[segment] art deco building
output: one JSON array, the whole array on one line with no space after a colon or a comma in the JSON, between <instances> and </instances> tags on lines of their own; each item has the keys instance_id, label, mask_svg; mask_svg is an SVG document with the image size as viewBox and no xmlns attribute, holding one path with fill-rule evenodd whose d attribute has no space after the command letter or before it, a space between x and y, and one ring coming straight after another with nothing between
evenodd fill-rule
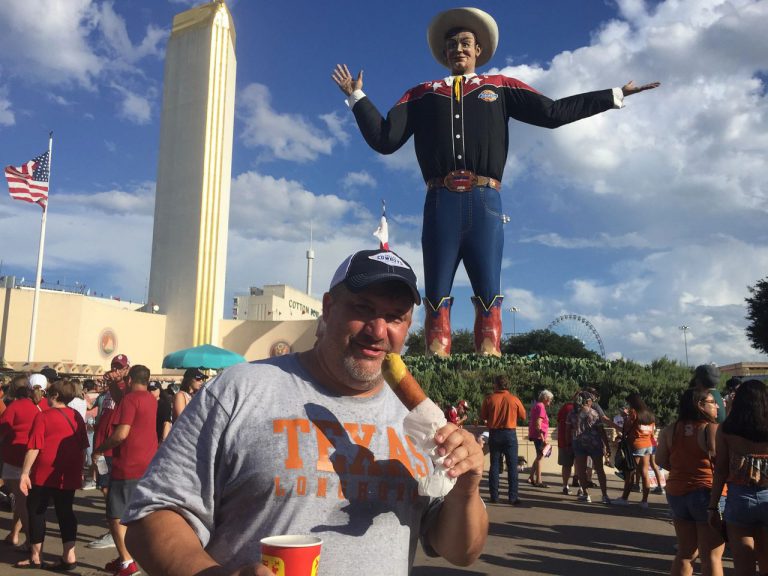
<instances>
[{"instance_id":1,"label":"art deco building","mask_svg":"<svg viewBox=\"0 0 768 576\"><path fill-rule=\"evenodd\" d=\"M231 14L222 0L196 7L175 16L166 55L149 294L149 305L167 317L165 348L171 350L207 343L220 345L219 326L223 315L234 118L236 61L235 54L235 31Z\"/></svg>"}]
</instances>

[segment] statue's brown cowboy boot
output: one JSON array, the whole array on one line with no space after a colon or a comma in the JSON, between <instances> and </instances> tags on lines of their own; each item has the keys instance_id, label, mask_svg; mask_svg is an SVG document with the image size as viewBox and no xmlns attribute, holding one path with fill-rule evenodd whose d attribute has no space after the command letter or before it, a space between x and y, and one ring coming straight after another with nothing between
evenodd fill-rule
<instances>
[{"instance_id":1,"label":"statue's brown cowboy boot","mask_svg":"<svg viewBox=\"0 0 768 576\"><path fill-rule=\"evenodd\" d=\"M501 317L503 296L494 296L490 306L486 307L481 298L475 296L471 298L475 308L474 341L476 354L483 355L501 356L502 317Z\"/></svg>"},{"instance_id":2,"label":"statue's brown cowboy boot","mask_svg":"<svg viewBox=\"0 0 768 576\"><path fill-rule=\"evenodd\" d=\"M450 314L451 307L453 303L453 297L443 297L435 308L427 298L424 298L425 313L425 352L427 356L435 356L446 357L450 355L451 349L451 337Z\"/></svg>"}]
</instances>

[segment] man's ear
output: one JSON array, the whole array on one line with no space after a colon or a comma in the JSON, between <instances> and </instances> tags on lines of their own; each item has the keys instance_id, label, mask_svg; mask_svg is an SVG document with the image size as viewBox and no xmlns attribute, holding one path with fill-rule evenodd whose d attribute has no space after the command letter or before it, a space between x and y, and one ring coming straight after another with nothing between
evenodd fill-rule
<instances>
[{"instance_id":1,"label":"man's ear","mask_svg":"<svg viewBox=\"0 0 768 576\"><path fill-rule=\"evenodd\" d=\"M482 46L476 43L475 45L476 57L479 57L482 51Z\"/></svg>"},{"instance_id":2,"label":"man's ear","mask_svg":"<svg viewBox=\"0 0 768 576\"><path fill-rule=\"evenodd\" d=\"M322 305L322 317L327 318L330 310L334 304L334 300L329 291L323 294Z\"/></svg>"}]
</instances>

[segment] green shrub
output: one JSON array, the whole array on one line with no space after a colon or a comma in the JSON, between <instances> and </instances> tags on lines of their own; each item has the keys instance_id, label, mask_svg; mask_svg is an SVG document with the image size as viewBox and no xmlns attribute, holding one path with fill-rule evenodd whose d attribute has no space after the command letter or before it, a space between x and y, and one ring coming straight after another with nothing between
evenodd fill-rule
<instances>
[{"instance_id":1,"label":"green shrub","mask_svg":"<svg viewBox=\"0 0 768 576\"><path fill-rule=\"evenodd\" d=\"M600 403L609 415L615 414L630 392L638 392L656 415L658 428L674 420L679 397L686 387L691 377L691 369L666 358L659 359L646 366L629 360L608 361L601 359L573 358L553 356L540 356L524 357L505 355L500 358L479 356L472 354L454 354L447 358L416 356L406 356L404 360L413 374L433 401L444 408L464 398L470 405L468 421L472 423L479 420L480 407L485 396L492 391L492 378L502 373L510 379L511 389L527 408L542 389L548 389L555 395L548 414L553 421L558 409L581 388L591 386L600 391Z\"/></svg>"}]
</instances>

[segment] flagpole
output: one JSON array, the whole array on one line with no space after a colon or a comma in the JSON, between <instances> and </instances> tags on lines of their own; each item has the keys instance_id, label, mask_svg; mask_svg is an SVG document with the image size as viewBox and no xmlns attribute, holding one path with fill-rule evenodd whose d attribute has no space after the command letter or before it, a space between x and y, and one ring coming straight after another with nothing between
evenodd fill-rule
<instances>
[{"instance_id":1,"label":"flagpole","mask_svg":"<svg viewBox=\"0 0 768 576\"><path fill-rule=\"evenodd\" d=\"M44 251L44 246L47 216L47 201L45 206L43 207L37 266L35 288L33 300L30 336L27 362L31 363L34 358L36 335L36 328L38 312L38 307L42 276L42 267ZM49 137L48 160L48 178L49 198L50 196L50 185L52 154L52 136L53 132L49 132Z\"/></svg>"}]
</instances>

